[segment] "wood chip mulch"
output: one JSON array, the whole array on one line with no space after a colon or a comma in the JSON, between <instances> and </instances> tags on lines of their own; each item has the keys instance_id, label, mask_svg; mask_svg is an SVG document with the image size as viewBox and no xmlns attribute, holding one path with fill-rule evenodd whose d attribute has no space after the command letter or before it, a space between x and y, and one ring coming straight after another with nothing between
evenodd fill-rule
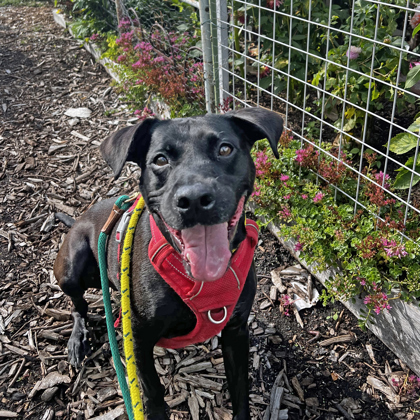
<instances>
[{"instance_id":1,"label":"wood chip mulch","mask_svg":"<svg viewBox=\"0 0 420 420\"><path fill-rule=\"evenodd\" d=\"M76 217L102 198L133 192L138 184L139 168L128 164L117 182L97 151L99 143L110 133L135 121L110 84L110 77L73 38L54 23L50 7L0 7L0 365L0 418L37 419L84 419L109 420L126 418L108 345L101 292L90 289L86 295L90 308L89 316L93 353L77 371L68 365L66 344L72 328L70 302L58 286L52 272L52 265L67 228L54 219L54 212L59 211ZM363 419L418 418L419 403L414 396L401 392L392 379L404 380L409 374L408 369L373 336L359 330L353 317L338 304L324 308L320 304L298 312L292 309L287 317L283 298L286 293L305 299L305 292L295 286L299 283L308 286L312 297L316 285L308 282L310 278L268 232L263 231L256 256L256 262L260 279L258 293L249 323L251 331L250 389L251 417L256 420L303 419ZM224 366L218 336L205 343L178 351L155 348L155 365L164 386L171 419L195 419L226 420L232 418L230 400L226 385ZM115 310L118 314L118 294L113 294Z\"/></svg>"}]
</instances>

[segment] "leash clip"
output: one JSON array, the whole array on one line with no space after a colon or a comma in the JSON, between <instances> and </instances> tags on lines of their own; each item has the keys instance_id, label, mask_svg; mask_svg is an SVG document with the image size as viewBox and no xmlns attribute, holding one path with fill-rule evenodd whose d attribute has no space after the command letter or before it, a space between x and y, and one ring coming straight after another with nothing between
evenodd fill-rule
<instances>
[{"instance_id":1,"label":"leash clip","mask_svg":"<svg viewBox=\"0 0 420 420\"><path fill-rule=\"evenodd\" d=\"M131 194L124 202L125 203L133 202L133 201L137 199L137 197L141 194L139 193L135 192Z\"/></svg>"},{"instance_id":2,"label":"leash clip","mask_svg":"<svg viewBox=\"0 0 420 420\"><path fill-rule=\"evenodd\" d=\"M130 212L126 211L121 217L121 218L116 231L116 239L117 243L120 243L122 239L122 235L125 231L128 225L132 212Z\"/></svg>"}]
</instances>

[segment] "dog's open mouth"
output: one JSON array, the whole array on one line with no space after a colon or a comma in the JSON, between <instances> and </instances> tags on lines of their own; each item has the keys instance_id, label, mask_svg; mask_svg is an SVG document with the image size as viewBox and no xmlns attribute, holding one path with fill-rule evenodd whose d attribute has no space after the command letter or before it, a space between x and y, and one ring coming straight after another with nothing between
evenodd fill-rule
<instances>
[{"instance_id":1,"label":"dog's open mouth","mask_svg":"<svg viewBox=\"0 0 420 420\"><path fill-rule=\"evenodd\" d=\"M210 226L197 225L191 228L180 230L176 230L165 224L168 230L174 239L180 250L182 257L189 267L193 278L199 281L214 281L222 277L228 268L231 257L230 243L235 234L237 225L241 217L243 211L245 200L245 195L240 200L234 215L228 222L218 224Z\"/></svg>"}]
</instances>

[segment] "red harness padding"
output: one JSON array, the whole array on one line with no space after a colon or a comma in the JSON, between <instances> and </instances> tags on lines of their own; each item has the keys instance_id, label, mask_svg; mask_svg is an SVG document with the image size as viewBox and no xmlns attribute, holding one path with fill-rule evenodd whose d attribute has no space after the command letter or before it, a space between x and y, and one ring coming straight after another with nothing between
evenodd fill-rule
<instances>
[{"instance_id":1,"label":"red harness padding","mask_svg":"<svg viewBox=\"0 0 420 420\"><path fill-rule=\"evenodd\" d=\"M258 226L254 221L247 219L246 224L247 236L233 255L228 269L221 279L211 282L200 282L193 280L186 272L181 257L169 244L159 230L152 216L150 216L150 221L152 236L148 251L151 263L159 274L175 291L195 314L197 320L195 328L187 335L171 338L161 338L157 344L162 347L174 349L205 341L221 332L229 320L242 291L253 260L254 251L258 241Z\"/></svg>"}]
</instances>

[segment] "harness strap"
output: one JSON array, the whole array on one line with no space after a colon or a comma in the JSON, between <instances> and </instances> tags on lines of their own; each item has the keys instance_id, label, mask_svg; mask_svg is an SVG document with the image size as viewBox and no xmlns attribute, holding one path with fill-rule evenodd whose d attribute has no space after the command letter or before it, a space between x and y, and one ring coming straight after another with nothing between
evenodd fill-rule
<instances>
[{"instance_id":1,"label":"harness strap","mask_svg":"<svg viewBox=\"0 0 420 420\"><path fill-rule=\"evenodd\" d=\"M120 218L125 212L124 208L120 208L115 204L114 204L113 208L106 222L101 230L101 232L106 233L104 234L109 235L117 222Z\"/></svg>"}]
</instances>

